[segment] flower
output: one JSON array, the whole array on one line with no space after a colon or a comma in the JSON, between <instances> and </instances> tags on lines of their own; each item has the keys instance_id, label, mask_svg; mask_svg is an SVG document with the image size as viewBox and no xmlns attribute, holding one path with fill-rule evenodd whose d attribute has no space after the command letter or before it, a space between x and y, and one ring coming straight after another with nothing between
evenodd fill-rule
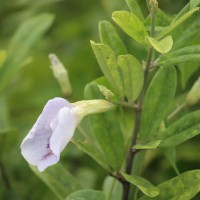
<instances>
[{"instance_id":1,"label":"flower","mask_svg":"<svg viewBox=\"0 0 200 200\"><path fill-rule=\"evenodd\" d=\"M48 167L58 162L60 157L60 153L65 147L69 142L73 135L78 121L77 117L73 111L73 105L64 99L60 98L55 98L48 101L43 110L41 114L31 130L22 142L21 147L21 152L23 156L27 161L30 164L38 167L39 171L43 171Z\"/></svg>"},{"instance_id":2,"label":"flower","mask_svg":"<svg viewBox=\"0 0 200 200\"><path fill-rule=\"evenodd\" d=\"M58 162L60 158L60 154L69 142L73 136L77 125L82 119L86 115L95 113L104 112L108 110L113 109L113 104L110 103L104 100L94 100L80 101L73 104L62 98L56 98L48 101L43 110L41 114L32 128L24 139L21 144L21 152L26 161L30 164L38 167L38 170L42 172L48 167Z\"/></svg>"}]
</instances>

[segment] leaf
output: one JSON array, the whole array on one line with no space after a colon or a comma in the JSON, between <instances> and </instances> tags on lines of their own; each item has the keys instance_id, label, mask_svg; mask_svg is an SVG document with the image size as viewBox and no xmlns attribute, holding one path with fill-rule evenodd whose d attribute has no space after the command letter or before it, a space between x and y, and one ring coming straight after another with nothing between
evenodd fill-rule
<instances>
[{"instance_id":1,"label":"leaf","mask_svg":"<svg viewBox=\"0 0 200 200\"><path fill-rule=\"evenodd\" d=\"M101 152L99 152L97 148L88 142L86 141L82 141L74 139L72 140L71 140L73 144L75 144L79 150L80 148L80 150L85 153L95 160L98 164L102 166L105 170L110 171L110 169L108 165L107 165Z\"/></svg>"},{"instance_id":2,"label":"leaf","mask_svg":"<svg viewBox=\"0 0 200 200\"><path fill-rule=\"evenodd\" d=\"M150 84L145 97L144 100L143 109L143 113L141 123L141 129L140 133L141 137L146 139L150 137L156 136L158 133L159 126L166 115L169 107L174 97L176 89L176 71L174 67L161 67L155 75Z\"/></svg>"},{"instance_id":3,"label":"leaf","mask_svg":"<svg viewBox=\"0 0 200 200\"><path fill-rule=\"evenodd\" d=\"M115 52L116 56L119 55L127 54L127 50L124 44L118 34L115 28L110 22L106 21L101 21L99 24L99 32L101 43L108 45L111 49Z\"/></svg>"},{"instance_id":4,"label":"leaf","mask_svg":"<svg viewBox=\"0 0 200 200\"><path fill-rule=\"evenodd\" d=\"M192 9L198 6L199 6L200 2L200 0L190 0L190 9Z\"/></svg>"},{"instance_id":5,"label":"leaf","mask_svg":"<svg viewBox=\"0 0 200 200\"><path fill-rule=\"evenodd\" d=\"M137 16L133 14L126 11L115 11L112 15L112 19L121 27L123 31L138 42L142 44L145 44L145 36L148 36L147 30L145 28L143 24Z\"/></svg>"},{"instance_id":6,"label":"leaf","mask_svg":"<svg viewBox=\"0 0 200 200\"><path fill-rule=\"evenodd\" d=\"M104 74L108 81L115 90L117 92L121 95L119 96L123 96L123 91L122 86L121 79L119 74L117 61L114 53L110 47L104 44L99 44L92 41L91 42L91 43L93 50L95 54L100 67L103 73Z\"/></svg>"},{"instance_id":7,"label":"leaf","mask_svg":"<svg viewBox=\"0 0 200 200\"><path fill-rule=\"evenodd\" d=\"M159 189L157 188L153 185L147 180L142 177L141 177L134 175L130 175L123 173L122 174L125 179L125 180L139 188L143 193L150 197L154 197L158 195L159 193Z\"/></svg>"},{"instance_id":8,"label":"leaf","mask_svg":"<svg viewBox=\"0 0 200 200\"><path fill-rule=\"evenodd\" d=\"M155 50L162 54L168 53L171 49L173 45L173 40L171 36L168 36L163 39L159 41L158 41L155 39L151 37L146 37L148 41Z\"/></svg>"},{"instance_id":9,"label":"leaf","mask_svg":"<svg viewBox=\"0 0 200 200\"><path fill-rule=\"evenodd\" d=\"M60 164L57 164L50 167L43 172L42 173L38 171L36 167L32 166L30 166L31 170L50 188L59 198L63 199L67 197L67 195L68 195L73 192L80 188L79 184L78 184L73 176Z\"/></svg>"},{"instance_id":10,"label":"leaf","mask_svg":"<svg viewBox=\"0 0 200 200\"><path fill-rule=\"evenodd\" d=\"M109 200L109 199L112 200L110 199L117 200L121 200L122 188L122 184L116 179L112 177L108 176L107 176L104 181L103 184L103 191L104 191L106 195L106 199Z\"/></svg>"},{"instance_id":11,"label":"leaf","mask_svg":"<svg viewBox=\"0 0 200 200\"><path fill-rule=\"evenodd\" d=\"M145 144L137 144L132 147L135 149L156 149L159 145L161 142L161 140L154 140L156 141L152 141Z\"/></svg>"},{"instance_id":12,"label":"leaf","mask_svg":"<svg viewBox=\"0 0 200 200\"><path fill-rule=\"evenodd\" d=\"M8 54L3 66L2 67L0 71L0 91L4 88L15 73L16 72L27 57L30 51L33 47L40 39L44 34L50 26L52 24L54 17L52 14L41 14L39 15L38 15L28 19L23 23L20 26L17 30L10 42L8 50Z\"/></svg>"},{"instance_id":13,"label":"leaf","mask_svg":"<svg viewBox=\"0 0 200 200\"><path fill-rule=\"evenodd\" d=\"M111 168L115 170L120 168L124 159L125 152L123 135L117 122L117 117L116 110L114 111L110 111L106 113L98 114L89 117L93 131L101 148L104 153L104 157L106 158L107 163ZM86 86L84 94L86 99L98 99L102 97L102 95L99 90L98 87L99 82L98 81L90 83Z\"/></svg>"},{"instance_id":14,"label":"leaf","mask_svg":"<svg viewBox=\"0 0 200 200\"><path fill-rule=\"evenodd\" d=\"M124 87L124 91L125 95L131 103L133 103L139 95L143 86L144 80L144 74L142 66L140 63L134 56L130 55L122 55L118 57L118 61L119 67L122 77Z\"/></svg>"},{"instance_id":15,"label":"leaf","mask_svg":"<svg viewBox=\"0 0 200 200\"><path fill-rule=\"evenodd\" d=\"M141 21L144 21L144 17L139 5L140 4L136 1L138 0L126 0L126 2L131 12L137 16Z\"/></svg>"},{"instance_id":16,"label":"leaf","mask_svg":"<svg viewBox=\"0 0 200 200\"><path fill-rule=\"evenodd\" d=\"M200 111L196 111L186 115L169 126L165 131L161 132L161 141L162 139L160 146L163 147L172 147L177 145L199 134L200 132Z\"/></svg>"},{"instance_id":17,"label":"leaf","mask_svg":"<svg viewBox=\"0 0 200 200\"><path fill-rule=\"evenodd\" d=\"M79 190L69 195L65 200L106 200L105 195L102 191L98 191L89 189L85 189L83 190Z\"/></svg>"},{"instance_id":18,"label":"leaf","mask_svg":"<svg viewBox=\"0 0 200 200\"><path fill-rule=\"evenodd\" d=\"M143 197L139 200L163 200L167 199L174 200L189 200L197 194L200 190L200 170L191 170L193 171L188 171L179 175L174 178L162 183L158 185L158 189L160 190L160 194L156 197L152 198L150 198L146 196Z\"/></svg>"},{"instance_id":19,"label":"leaf","mask_svg":"<svg viewBox=\"0 0 200 200\"><path fill-rule=\"evenodd\" d=\"M170 26L169 24L169 27L168 27L157 36L157 39L159 39L166 35L167 35L181 24L186 20L192 15L196 12L199 11L199 8L196 8L192 9L183 15L175 21L172 22Z\"/></svg>"},{"instance_id":20,"label":"leaf","mask_svg":"<svg viewBox=\"0 0 200 200\"><path fill-rule=\"evenodd\" d=\"M173 147L169 147L171 148L162 148L162 152L163 152L165 156L168 160L173 168L177 175L179 175L179 171L176 163L176 149Z\"/></svg>"}]
</instances>

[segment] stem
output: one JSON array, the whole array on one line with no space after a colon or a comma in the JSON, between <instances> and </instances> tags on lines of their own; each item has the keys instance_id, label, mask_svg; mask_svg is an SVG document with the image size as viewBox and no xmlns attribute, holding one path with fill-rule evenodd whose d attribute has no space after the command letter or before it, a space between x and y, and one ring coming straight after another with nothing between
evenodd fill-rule
<instances>
[{"instance_id":1,"label":"stem","mask_svg":"<svg viewBox=\"0 0 200 200\"><path fill-rule=\"evenodd\" d=\"M0 162L0 170L3 182L4 182L5 187L9 190L11 189L11 185L8 177L3 163L1 159Z\"/></svg>"},{"instance_id":2,"label":"stem","mask_svg":"<svg viewBox=\"0 0 200 200\"><path fill-rule=\"evenodd\" d=\"M126 166L125 170L126 174L131 174L133 164L136 151L133 151L132 147L136 144L136 142L138 135L140 127L141 122L142 110L143 103L145 94L147 89L148 83L149 70L151 66L153 57L153 49L151 46L148 51L148 54L146 66L144 70L144 83L143 88L137 100L136 101L136 105L137 105L134 109L134 111L136 115L134 130L133 131L133 135L131 140L131 144L129 149L128 154L126 161ZM123 187L122 200L128 200L130 188L130 183L126 181L124 181L123 183L122 181ZM153 37L155 33L155 17L156 11L155 9L151 9L151 30L150 35Z\"/></svg>"}]
</instances>

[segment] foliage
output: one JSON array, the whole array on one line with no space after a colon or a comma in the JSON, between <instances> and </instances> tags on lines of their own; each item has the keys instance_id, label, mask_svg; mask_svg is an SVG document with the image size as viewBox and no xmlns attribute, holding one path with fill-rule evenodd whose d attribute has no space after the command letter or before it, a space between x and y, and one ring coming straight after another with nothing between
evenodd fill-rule
<instances>
[{"instance_id":1,"label":"foliage","mask_svg":"<svg viewBox=\"0 0 200 200\"><path fill-rule=\"evenodd\" d=\"M200 115L199 106L199 72L200 49L199 0L191 0L184 6L182 1L177 5L172 1L168 1L169 10L165 9L165 2L153 0L145 1L134 0L100 1L65 1L45 0L39 1L17 0L13 1L2 1L0 12L0 111L0 196L4 199L12 200L17 199L21 200L26 199L35 200L39 199L92 200L117 200L156 199L160 200L173 199L197 199L200 191L199 152ZM67 98L71 102L81 100L104 99L116 106L114 110L87 116L78 127L72 140L62 154L60 162L41 173L33 166L29 167L20 154L20 143L31 127L47 100L56 96L66 97L62 92L62 84L64 80L59 81L59 72L56 77L59 84L54 79L48 59L49 53L56 53L67 69L66 73L70 78L73 91ZM168 14L171 8L176 9L176 13ZM95 30L99 21L99 33Z\"/></svg>"}]
</instances>

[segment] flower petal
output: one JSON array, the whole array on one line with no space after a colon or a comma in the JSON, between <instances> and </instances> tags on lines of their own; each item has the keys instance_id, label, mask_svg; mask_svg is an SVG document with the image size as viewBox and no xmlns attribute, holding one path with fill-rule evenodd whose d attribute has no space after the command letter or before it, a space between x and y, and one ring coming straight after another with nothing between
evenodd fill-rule
<instances>
[{"instance_id":1,"label":"flower petal","mask_svg":"<svg viewBox=\"0 0 200 200\"><path fill-rule=\"evenodd\" d=\"M49 143L50 138L53 132L50 125L51 121L56 118L60 109L64 107L68 107L68 109L73 107L69 102L64 99L60 98L55 98L53 99L48 101L43 110L42 113L35 124L31 130L22 142L21 147L22 154L27 161L31 164L34 165L38 165L49 152L50 148Z\"/></svg>"},{"instance_id":2,"label":"flower petal","mask_svg":"<svg viewBox=\"0 0 200 200\"><path fill-rule=\"evenodd\" d=\"M48 167L52 165L53 165L59 161L59 157L58 157L52 153L49 154L39 163L37 167L39 168L37 169L41 172L43 171Z\"/></svg>"},{"instance_id":3,"label":"flower petal","mask_svg":"<svg viewBox=\"0 0 200 200\"><path fill-rule=\"evenodd\" d=\"M64 149L69 142L73 136L78 120L74 113L69 108L65 107L59 111L57 121L58 119L57 124L50 139L50 147L52 151L55 155L59 156L61 151Z\"/></svg>"}]
</instances>

